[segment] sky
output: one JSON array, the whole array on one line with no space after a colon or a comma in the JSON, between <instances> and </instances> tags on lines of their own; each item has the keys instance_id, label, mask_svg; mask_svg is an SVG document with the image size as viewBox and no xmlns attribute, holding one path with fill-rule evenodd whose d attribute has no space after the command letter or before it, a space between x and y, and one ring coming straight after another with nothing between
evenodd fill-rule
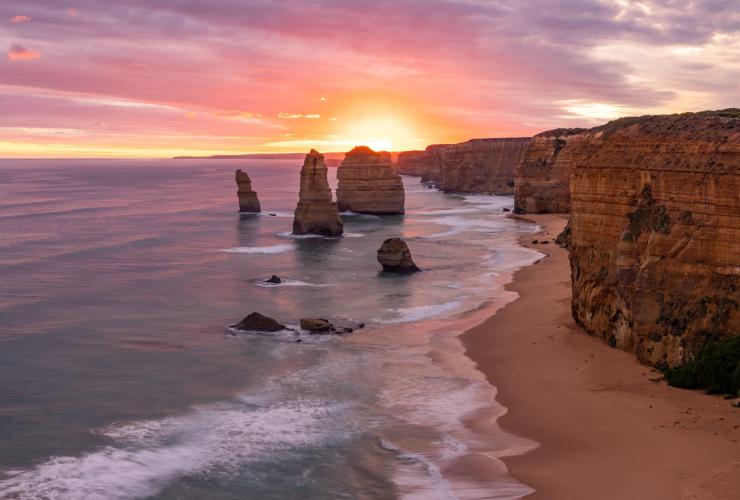
<instances>
[{"instance_id":1,"label":"sky","mask_svg":"<svg viewBox=\"0 0 740 500\"><path fill-rule=\"evenodd\" d=\"M0 0L0 157L151 157L262 152L345 151L360 143L384 150L420 149L429 144L459 142L472 138L526 136L552 128L596 125L620 116L740 107L740 0L356 0Z\"/></svg>"}]
</instances>

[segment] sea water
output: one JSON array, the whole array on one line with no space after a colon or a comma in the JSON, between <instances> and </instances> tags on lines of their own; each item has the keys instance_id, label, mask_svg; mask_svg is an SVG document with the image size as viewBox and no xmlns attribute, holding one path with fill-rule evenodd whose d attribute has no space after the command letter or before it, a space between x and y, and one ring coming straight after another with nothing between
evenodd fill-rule
<instances>
[{"instance_id":1,"label":"sea water","mask_svg":"<svg viewBox=\"0 0 740 500\"><path fill-rule=\"evenodd\" d=\"M0 498L69 499L517 498L532 490L508 475L499 457L525 449L528 444L495 428L495 417L506 411L494 401L496 391L465 356L456 335L514 296L503 288L514 270L542 256L517 244L518 236L537 230L532 224L506 217L514 201L508 197L444 194L405 177L406 213L403 217L342 213L346 233L341 238L295 237L290 234L298 192L300 161L270 160L0 160ZM302 316L367 324L351 335L235 334L228 327L255 310L296 328ZM423 272L407 275L383 275L375 258L378 247L386 237L404 237ZM263 214L238 214L234 169L246 169L261 200ZM483 474L465 473L472 458L488 463ZM492 423L484 433L468 424L482 416ZM261 282L275 273L284 280L277 286ZM335 169L329 169L330 183L336 186Z\"/></svg>"}]
</instances>

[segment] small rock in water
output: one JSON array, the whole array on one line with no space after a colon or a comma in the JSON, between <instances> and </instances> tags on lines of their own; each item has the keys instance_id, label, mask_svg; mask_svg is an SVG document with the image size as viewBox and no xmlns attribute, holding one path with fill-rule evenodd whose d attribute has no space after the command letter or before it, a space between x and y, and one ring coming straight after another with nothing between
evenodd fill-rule
<instances>
[{"instance_id":1,"label":"small rock in water","mask_svg":"<svg viewBox=\"0 0 740 500\"><path fill-rule=\"evenodd\" d=\"M231 326L237 329L246 331L265 332L274 332L284 330L286 327L270 317L265 316L257 312L253 312L238 323Z\"/></svg>"},{"instance_id":2,"label":"small rock in water","mask_svg":"<svg viewBox=\"0 0 740 500\"><path fill-rule=\"evenodd\" d=\"M503 208L503 212L509 212L512 211L508 208Z\"/></svg>"},{"instance_id":3,"label":"small rock in water","mask_svg":"<svg viewBox=\"0 0 740 500\"><path fill-rule=\"evenodd\" d=\"M406 273L410 273L420 271L413 261L407 244L401 238L391 238L384 241L377 253L377 260L383 267L383 271L387 272Z\"/></svg>"},{"instance_id":4,"label":"small rock in water","mask_svg":"<svg viewBox=\"0 0 740 500\"><path fill-rule=\"evenodd\" d=\"M311 333L328 333L335 329L332 324L328 320L321 318L302 318L300 322L301 329L305 330Z\"/></svg>"},{"instance_id":5,"label":"small rock in water","mask_svg":"<svg viewBox=\"0 0 740 500\"><path fill-rule=\"evenodd\" d=\"M538 244L539 242L539 240L532 240L532 244Z\"/></svg>"},{"instance_id":6,"label":"small rock in water","mask_svg":"<svg viewBox=\"0 0 740 500\"><path fill-rule=\"evenodd\" d=\"M549 240L544 240L540 243L543 244L549 244Z\"/></svg>"},{"instance_id":7,"label":"small rock in water","mask_svg":"<svg viewBox=\"0 0 740 500\"><path fill-rule=\"evenodd\" d=\"M277 284L278 284L282 283L282 279L278 276L276 275L272 275L270 279L264 280L264 283Z\"/></svg>"},{"instance_id":8,"label":"small rock in water","mask_svg":"<svg viewBox=\"0 0 740 500\"><path fill-rule=\"evenodd\" d=\"M275 217L278 215L274 213L270 213L267 215L274 217Z\"/></svg>"}]
</instances>

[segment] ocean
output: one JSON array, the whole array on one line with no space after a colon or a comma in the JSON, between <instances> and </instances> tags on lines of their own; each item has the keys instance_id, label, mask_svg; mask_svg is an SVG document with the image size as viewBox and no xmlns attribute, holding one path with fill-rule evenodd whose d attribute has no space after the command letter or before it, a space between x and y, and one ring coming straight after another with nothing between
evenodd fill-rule
<instances>
[{"instance_id":1,"label":"ocean","mask_svg":"<svg viewBox=\"0 0 740 500\"><path fill-rule=\"evenodd\" d=\"M495 401L496 391L465 355L457 336L516 296L504 288L514 270L537 261L542 255L517 244L517 237L537 231L535 225L506 217L512 197L445 194L420 184L417 178L404 178L407 214L400 216L342 214L346 229L343 238L291 237L292 215L298 196L300 160L0 160L0 498L43 499L378 499L517 498L533 490L508 475L499 457L525 450L533 444L499 430L494 419L506 410ZM296 328L302 316L367 323L351 335L235 334L228 327L255 310ZM383 275L375 255L384 238L404 237L421 272L410 275ZM263 214L238 214L234 169L247 170L262 204ZM275 273L285 280L279 286L261 283ZM330 184L336 188L335 169L329 168Z\"/></svg>"}]
</instances>

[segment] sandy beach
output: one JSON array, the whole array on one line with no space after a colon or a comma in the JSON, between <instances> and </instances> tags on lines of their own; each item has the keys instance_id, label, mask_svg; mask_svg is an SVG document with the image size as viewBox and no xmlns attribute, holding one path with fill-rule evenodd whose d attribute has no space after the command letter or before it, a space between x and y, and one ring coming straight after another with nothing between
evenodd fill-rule
<instances>
[{"instance_id":1,"label":"sandy beach","mask_svg":"<svg viewBox=\"0 0 740 500\"><path fill-rule=\"evenodd\" d=\"M519 270L508 288L521 296L478 326L467 331L462 337L467 353L498 391L497 398L509 411L497 421L505 431L540 442L540 446L527 454L503 458L512 475L537 490L528 498L557 499L736 499L740 490L740 410L721 397L668 387L656 370L639 364L632 354L613 349L600 340L589 336L575 324L570 315L570 272L567 252L552 242L567 222L563 215L526 216L543 227L542 233L521 242L548 255L537 264ZM534 238L549 244L532 244Z\"/></svg>"}]
</instances>

